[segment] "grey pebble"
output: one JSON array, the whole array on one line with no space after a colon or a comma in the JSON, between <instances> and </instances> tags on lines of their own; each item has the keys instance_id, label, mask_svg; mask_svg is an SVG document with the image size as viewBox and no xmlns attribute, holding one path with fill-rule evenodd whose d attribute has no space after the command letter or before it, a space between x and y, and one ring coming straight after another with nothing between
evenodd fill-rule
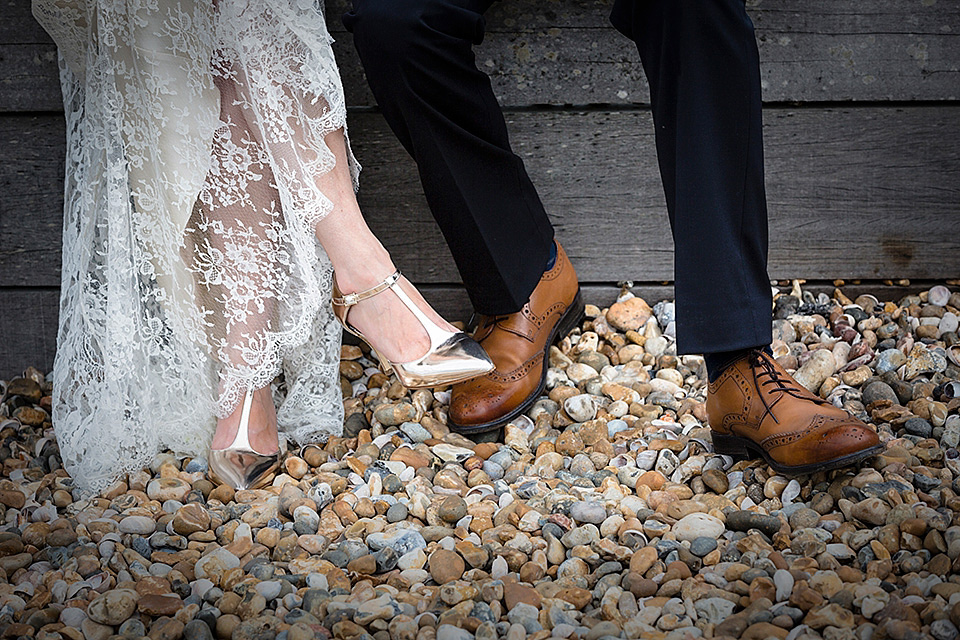
<instances>
[{"instance_id":1,"label":"grey pebble","mask_svg":"<svg viewBox=\"0 0 960 640\"><path fill-rule=\"evenodd\" d=\"M403 504L398 502L389 507L386 513L387 522L392 523L400 522L406 520L408 513L408 508Z\"/></svg>"}]
</instances>

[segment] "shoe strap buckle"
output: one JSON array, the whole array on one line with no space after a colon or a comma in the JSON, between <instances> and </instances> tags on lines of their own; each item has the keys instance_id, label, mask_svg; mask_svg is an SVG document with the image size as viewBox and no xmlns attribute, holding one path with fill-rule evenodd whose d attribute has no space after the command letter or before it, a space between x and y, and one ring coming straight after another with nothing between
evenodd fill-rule
<instances>
[{"instance_id":1,"label":"shoe strap buckle","mask_svg":"<svg viewBox=\"0 0 960 640\"><path fill-rule=\"evenodd\" d=\"M369 289L363 291L333 296L333 303L339 305L350 307L362 301L370 298L392 287L401 278L401 272L397 270L380 283Z\"/></svg>"}]
</instances>

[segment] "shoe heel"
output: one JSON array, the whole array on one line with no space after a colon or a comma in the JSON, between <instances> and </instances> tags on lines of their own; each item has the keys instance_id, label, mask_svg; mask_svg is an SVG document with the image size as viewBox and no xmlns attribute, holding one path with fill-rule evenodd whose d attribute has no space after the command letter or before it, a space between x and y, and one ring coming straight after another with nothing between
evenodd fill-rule
<instances>
[{"instance_id":1,"label":"shoe heel","mask_svg":"<svg viewBox=\"0 0 960 640\"><path fill-rule=\"evenodd\" d=\"M740 437L720 434L716 432L711 433L715 454L726 455L740 459L748 459L752 457L750 452Z\"/></svg>"},{"instance_id":2,"label":"shoe heel","mask_svg":"<svg viewBox=\"0 0 960 640\"><path fill-rule=\"evenodd\" d=\"M393 372L393 368L390 362L375 349L371 345L371 350L373 355L375 355L379 362L379 368L385 375L389 375Z\"/></svg>"},{"instance_id":3,"label":"shoe heel","mask_svg":"<svg viewBox=\"0 0 960 640\"><path fill-rule=\"evenodd\" d=\"M585 317L585 306L582 297L582 292L578 289L577 294L558 324L553 337L553 340L559 339L566 335L575 328L580 325Z\"/></svg>"}]
</instances>

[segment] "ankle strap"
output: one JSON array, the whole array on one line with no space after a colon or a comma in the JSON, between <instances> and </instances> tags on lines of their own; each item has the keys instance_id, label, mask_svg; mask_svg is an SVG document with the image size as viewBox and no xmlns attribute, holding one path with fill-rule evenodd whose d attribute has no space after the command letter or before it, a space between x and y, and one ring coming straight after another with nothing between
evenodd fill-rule
<instances>
[{"instance_id":1,"label":"ankle strap","mask_svg":"<svg viewBox=\"0 0 960 640\"><path fill-rule=\"evenodd\" d=\"M364 291L336 296L335 294L332 299L334 304L345 306L349 307L374 296L390 288L398 281L401 276L401 272L397 270L383 281L371 288Z\"/></svg>"}]
</instances>

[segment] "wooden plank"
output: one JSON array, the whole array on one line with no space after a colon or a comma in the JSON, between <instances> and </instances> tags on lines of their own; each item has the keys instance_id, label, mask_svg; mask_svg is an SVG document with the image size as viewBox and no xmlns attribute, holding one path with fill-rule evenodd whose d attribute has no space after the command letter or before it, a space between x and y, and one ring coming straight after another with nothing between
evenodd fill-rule
<instances>
[{"instance_id":1,"label":"wooden plank","mask_svg":"<svg viewBox=\"0 0 960 640\"><path fill-rule=\"evenodd\" d=\"M19 375L29 366L34 366L46 373L52 369L56 342L59 296L58 289L10 289L0 288L0 379L8 380Z\"/></svg>"},{"instance_id":2,"label":"wooden plank","mask_svg":"<svg viewBox=\"0 0 960 640\"><path fill-rule=\"evenodd\" d=\"M960 185L956 180L960 166L960 149L953 134L960 126L960 111L952 107L889 109L767 110L765 124L767 184L771 231L770 272L772 277L872 279L957 277L960 273ZM633 112L584 112L543 114L512 114L508 121L517 154L523 158L581 278L588 281L672 281L673 251L656 163L650 114ZM361 162L372 157L360 199L373 227L419 277L444 283L457 276L424 256L446 255L439 235L425 216L408 215L414 198L421 198L413 168L402 174L399 161L390 162L382 144L362 137L357 149ZM397 204L405 203L403 224L417 220L409 235L395 232Z\"/></svg>"},{"instance_id":3,"label":"wooden plank","mask_svg":"<svg viewBox=\"0 0 960 640\"><path fill-rule=\"evenodd\" d=\"M55 288L0 288L0 309L5 310L0 316L0 379L7 380L20 375L26 367L33 366L45 372L51 371L55 352L59 303L59 290ZM431 305L443 316L452 321L468 322L473 312L465 291L461 286L431 285L420 285L420 290ZM600 285L583 285L582 289L585 301L606 308L615 301L621 289L613 284ZM672 298L672 286L643 285L633 288L633 292L651 302ZM344 334L345 341L350 342L351 336Z\"/></svg>"},{"instance_id":4,"label":"wooden plank","mask_svg":"<svg viewBox=\"0 0 960 640\"><path fill-rule=\"evenodd\" d=\"M960 3L931 0L885 0L880 3L865 1L810 0L803 2L788 0L747 0L748 11L755 24L760 51L763 94L765 101L904 100L955 100L960 98Z\"/></svg>"},{"instance_id":5,"label":"wooden plank","mask_svg":"<svg viewBox=\"0 0 960 640\"><path fill-rule=\"evenodd\" d=\"M760 45L764 99L769 102L871 100L960 100L960 3L889 0L879 3L862 0L811 0L800 4L792 0L752 0L748 3ZM509 0L496 3L487 15L487 38L477 50L478 65L490 74L496 94L505 106L613 104L622 105L648 102L648 92L634 45L607 25L612 0ZM61 109L53 45L29 14L29 0L5 0L8 18L0 28L0 111L39 111ZM364 78L350 36L339 21L350 0L327 0L327 22L337 41L334 46L344 79L348 105L375 105Z\"/></svg>"},{"instance_id":6,"label":"wooden plank","mask_svg":"<svg viewBox=\"0 0 960 640\"><path fill-rule=\"evenodd\" d=\"M766 163L771 235L770 272L773 278L920 279L960 277L960 182L960 151L955 132L960 130L960 107L932 106L903 108L777 109L766 111ZM509 123L516 152L523 158L583 281L672 281L673 251L656 163L650 118L647 112L556 112L510 114ZM0 202L0 286L58 286L63 124L57 117L0 117L0 147L7 151L7 161L0 168L0 187L7 196ZM359 199L371 226L393 253L398 265L416 281L442 284L460 281L445 244L425 205L415 168L377 113L357 113L352 118L354 147L364 169Z\"/></svg>"},{"instance_id":7,"label":"wooden plank","mask_svg":"<svg viewBox=\"0 0 960 640\"><path fill-rule=\"evenodd\" d=\"M33 366L47 373L52 368L56 342L59 291L55 289L0 289L0 309L5 310L0 316L0 379L9 379L20 375L26 367ZM472 311L466 292L461 286L427 285L419 286L424 296L442 316L452 321L469 322ZM907 294L929 289L934 283L914 283L906 287L892 287L872 282L843 286L843 292L852 299L863 293L871 293L882 301L897 301ZM615 301L621 289L613 283L603 284L581 284L585 302L605 308ZM674 296L672 286L646 283L631 288L632 293L643 298L652 305L661 300L671 300ZM834 288L832 284L824 282L804 284L805 289L815 294L822 292L832 295ZM345 333L344 338L348 343L352 337Z\"/></svg>"},{"instance_id":8,"label":"wooden plank","mask_svg":"<svg viewBox=\"0 0 960 640\"><path fill-rule=\"evenodd\" d=\"M56 50L53 44L0 44L0 112L59 111L63 110Z\"/></svg>"},{"instance_id":9,"label":"wooden plank","mask_svg":"<svg viewBox=\"0 0 960 640\"><path fill-rule=\"evenodd\" d=\"M0 15L4 15L4 19L0 21L0 43L8 44L41 43L48 43L52 42L44 29L33 17L31 7L31 0L0 0Z\"/></svg>"},{"instance_id":10,"label":"wooden plank","mask_svg":"<svg viewBox=\"0 0 960 640\"><path fill-rule=\"evenodd\" d=\"M31 0L0 0L0 15L5 16L0 22L0 112L37 111L63 111L56 50L50 37L31 14Z\"/></svg>"},{"instance_id":11,"label":"wooden plank","mask_svg":"<svg viewBox=\"0 0 960 640\"><path fill-rule=\"evenodd\" d=\"M755 23L760 50L764 101L899 100L957 99L960 82L960 4L926 4L910 0L895 0L879 4L853 1L819 0L799 3L791 0L749 0L748 11ZM608 28L609 1L585 0L578 2L496 2L488 19L489 39L477 50L482 69L490 73L498 96L503 104L621 104L649 102L648 91L633 44Z\"/></svg>"},{"instance_id":12,"label":"wooden plank","mask_svg":"<svg viewBox=\"0 0 960 640\"><path fill-rule=\"evenodd\" d=\"M65 148L65 127L62 116L0 116L0 145L10 153L0 167L0 230L0 271L10 270L10 274L0 275L0 286L59 286L60 252L62 225Z\"/></svg>"},{"instance_id":13,"label":"wooden plank","mask_svg":"<svg viewBox=\"0 0 960 640\"><path fill-rule=\"evenodd\" d=\"M755 24L760 51L764 101L899 100L960 99L960 3L917 2L913 0L889 0L881 4L859 0L813 0L801 3L790 0L747 0L748 11ZM613 0L497 1L487 15L487 37L477 51L478 65L489 74L502 105L514 106L537 104L632 104L649 102L648 92L634 44L610 28L608 18ZM328 25L340 40L338 17L351 0L328 1ZM346 78L353 78L353 55L337 50Z\"/></svg>"}]
</instances>

